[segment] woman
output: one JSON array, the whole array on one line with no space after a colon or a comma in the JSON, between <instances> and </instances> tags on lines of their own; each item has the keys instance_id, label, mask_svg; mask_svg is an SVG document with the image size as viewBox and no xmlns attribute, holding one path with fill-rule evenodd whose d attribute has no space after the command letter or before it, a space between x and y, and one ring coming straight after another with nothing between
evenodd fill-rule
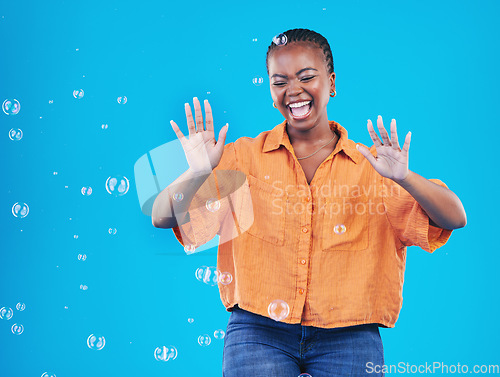
<instances>
[{"instance_id":1,"label":"woman","mask_svg":"<svg viewBox=\"0 0 500 377\"><path fill-rule=\"evenodd\" d=\"M158 227L172 228L178 240L187 247L205 243L217 234L221 236L217 266L224 281L219 280L220 297L227 310L231 312L224 344L223 376L296 376L305 372L314 377L333 376L383 375L383 348L378 327L394 327L402 304L402 292L407 246L417 245L430 252L445 244L453 229L466 226L466 215L459 198L438 179L428 180L408 169L408 153L411 134L406 135L402 150L399 145L395 120L391 124L389 136L379 115L377 122L381 141L369 119L367 127L374 144L370 149L348 139L346 129L327 118L327 102L336 95L333 59L329 44L323 36L308 29L293 29L279 35L269 47L266 61L273 104L286 119L280 125L253 138L244 137L224 146L228 126L223 126L215 142L211 107L205 99L206 130L198 100L194 99L196 124L186 103L189 139L185 138L177 125L171 120L172 126L183 146L190 168L183 176L184 182L161 192L153 206L153 224ZM224 171L244 173L251 193L251 202L226 193L231 185ZM210 196L219 198L217 207L199 205ZM167 215L171 207L178 216L179 222ZM172 194L182 192L183 200L171 200Z\"/></svg>"}]
</instances>

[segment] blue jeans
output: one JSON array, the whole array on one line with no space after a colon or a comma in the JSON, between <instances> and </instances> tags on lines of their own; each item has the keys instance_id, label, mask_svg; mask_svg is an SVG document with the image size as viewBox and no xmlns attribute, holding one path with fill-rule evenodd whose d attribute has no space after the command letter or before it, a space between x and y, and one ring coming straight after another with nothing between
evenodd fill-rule
<instances>
[{"instance_id":1,"label":"blue jeans","mask_svg":"<svg viewBox=\"0 0 500 377\"><path fill-rule=\"evenodd\" d=\"M235 307L230 316L224 341L223 360L223 377L263 377L297 377L302 373L308 373L313 377L384 376L384 374L374 372L382 369L384 362L382 342L377 324L369 324L329 329L278 322L266 317Z\"/></svg>"}]
</instances>

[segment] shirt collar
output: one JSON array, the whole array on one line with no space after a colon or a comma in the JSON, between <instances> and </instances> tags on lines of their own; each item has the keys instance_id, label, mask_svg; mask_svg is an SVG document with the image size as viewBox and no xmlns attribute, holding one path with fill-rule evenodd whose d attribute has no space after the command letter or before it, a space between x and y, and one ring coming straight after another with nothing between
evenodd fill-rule
<instances>
[{"instance_id":1,"label":"shirt collar","mask_svg":"<svg viewBox=\"0 0 500 377\"><path fill-rule=\"evenodd\" d=\"M334 150L333 155L341 151L353 161L357 164L363 156L356 149L354 141L348 139L348 131L338 123L330 119L329 124L331 130L336 132L340 137ZM276 126L269 132L262 148L262 152L268 152L277 149L282 145L292 153L293 148L290 142L286 129L286 120Z\"/></svg>"}]
</instances>

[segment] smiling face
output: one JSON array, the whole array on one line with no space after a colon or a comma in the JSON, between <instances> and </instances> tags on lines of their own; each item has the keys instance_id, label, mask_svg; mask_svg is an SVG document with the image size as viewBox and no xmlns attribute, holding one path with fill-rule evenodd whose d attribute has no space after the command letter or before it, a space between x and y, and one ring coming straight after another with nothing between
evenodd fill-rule
<instances>
[{"instance_id":1,"label":"smiling face","mask_svg":"<svg viewBox=\"0 0 500 377\"><path fill-rule=\"evenodd\" d=\"M322 50L313 44L301 41L291 43L274 50L268 61L271 96L278 109L286 119L289 126L301 131L305 131L317 126L321 128L329 129L326 107L330 97L330 93L335 90L335 73L329 74ZM300 107L289 107L290 103L299 103L301 102L310 102Z\"/></svg>"}]
</instances>

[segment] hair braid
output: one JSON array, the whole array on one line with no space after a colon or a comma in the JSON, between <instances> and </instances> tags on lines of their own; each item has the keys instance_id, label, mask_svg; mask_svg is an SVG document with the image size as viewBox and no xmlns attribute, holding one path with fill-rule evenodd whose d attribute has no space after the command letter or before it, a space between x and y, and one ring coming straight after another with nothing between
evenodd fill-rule
<instances>
[{"instance_id":1,"label":"hair braid","mask_svg":"<svg viewBox=\"0 0 500 377\"><path fill-rule=\"evenodd\" d=\"M281 33L286 35L287 40L286 44L293 42L297 42L302 41L309 42L315 45L322 50L326 62L328 74L334 73L334 65L332 52L329 44L326 38L320 34L311 30L307 29L302 29L291 29ZM269 75L268 61L274 50L281 47L272 42L268 48L266 56L266 64L267 74Z\"/></svg>"}]
</instances>

